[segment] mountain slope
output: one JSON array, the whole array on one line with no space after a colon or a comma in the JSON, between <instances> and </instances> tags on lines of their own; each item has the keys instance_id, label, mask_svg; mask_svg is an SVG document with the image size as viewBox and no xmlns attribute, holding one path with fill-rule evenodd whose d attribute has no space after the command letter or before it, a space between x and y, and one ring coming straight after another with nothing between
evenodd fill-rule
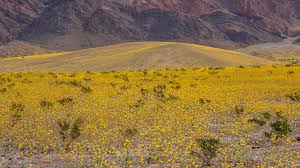
<instances>
[{"instance_id":1,"label":"mountain slope","mask_svg":"<svg viewBox=\"0 0 300 168\"><path fill-rule=\"evenodd\" d=\"M296 36L300 34L300 22L298 22L291 27L291 31L292 37L285 38L283 41L279 42L268 42L268 43L252 45L245 48L238 49L237 51L246 53L255 56L268 59L271 60L278 60L286 62L293 64L299 64L300 62L300 48L299 44L300 40L300 36Z\"/></svg>"},{"instance_id":2,"label":"mountain slope","mask_svg":"<svg viewBox=\"0 0 300 168\"><path fill-rule=\"evenodd\" d=\"M126 70L131 69L151 69L171 67L186 67L209 66L245 65L256 65L273 64L274 62L237 52L233 51L215 48L192 44L165 42L136 42L134 43L128 43L117 45L113 45L105 47L95 48L76 51L65 53L61 53L49 55L35 56L20 58L9 58L0 60L0 71L88 71Z\"/></svg>"},{"instance_id":3,"label":"mountain slope","mask_svg":"<svg viewBox=\"0 0 300 168\"><path fill-rule=\"evenodd\" d=\"M23 31L24 28L32 23L35 18L38 18L45 8L46 7L45 5L46 1L44 0L30 0L26 1L8 0L1 0L0 3L0 45L8 42L16 38L16 37L19 33Z\"/></svg>"},{"instance_id":4,"label":"mountain slope","mask_svg":"<svg viewBox=\"0 0 300 168\"><path fill-rule=\"evenodd\" d=\"M40 47L55 50L71 50L94 47L129 41L171 41L195 43L225 48L233 48L246 46L259 43L268 42L281 41L285 36L290 35L290 27L291 23L300 18L300 1L294 0L146 0L48 0L29 0L25 1L9 0L2 0L0 4L0 43L6 43L15 39L31 43Z\"/></svg>"}]
</instances>

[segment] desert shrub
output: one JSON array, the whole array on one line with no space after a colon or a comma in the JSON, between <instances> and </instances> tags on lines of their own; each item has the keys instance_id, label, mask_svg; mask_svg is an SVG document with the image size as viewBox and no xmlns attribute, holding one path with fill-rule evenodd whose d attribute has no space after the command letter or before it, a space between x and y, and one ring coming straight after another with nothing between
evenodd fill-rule
<instances>
[{"instance_id":1,"label":"desert shrub","mask_svg":"<svg viewBox=\"0 0 300 168\"><path fill-rule=\"evenodd\" d=\"M291 67L295 65L292 64L286 64L285 67Z\"/></svg>"},{"instance_id":2,"label":"desert shrub","mask_svg":"<svg viewBox=\"0 0 300 168\"><path fill-rule=\"evenodd\" d=\"M299 92L296 92L286 95L287 98L292 101L299 102L300 100L300 93Z\"/></svg>"},{"instance_id":3,"label":"desert shrub","mask_svg":"<svg viewBox=\"0 0 300 168\"><path fill-rule=\"evenodd\" d=\"M74 140L80 137L81 133L81 128L83 123L83 119L84 118L80 117L79 118L75 120L71 129L70 136L72 140Z\"/></svg>"},{"instance_id":4,"label":"desert shrub","mask_svg":"<svg viewBox=\"0 0 300 168\"><path fill-rule=\"evenodd\" d=\"M43 100L41 101L40 102L40 106L44 108L50 108L54 106L54 103L49 101Z\"/></svg>"},{"instance_id":5,"label":"desert shrub","mask_svg":"<svg viewBox=\"0 0 300 168\"><path fill-rule=\"evenodd\" d=\"M156 76L160 76L159 77L163 76L163 74L158 72L154 72Z\"/></svg>"},{"instance_id":6,"label":"desert shrub","mask_svg":"<svg viewBox=\"0 0 300 168\"><path fill-rule=\"evenodd\" d=\"M83 80L87 82L92 81L92 79L87 77L84 77Z\"/></svg>"},{"instance_id":7,"label":"desert shrub","mask_svg":"<svg viewBox=\"0 0 300 168\"><path fill-rule=\"evenodd\" d=\"M263 112L265 113L262 113L260 118L263 118L261 119L253 118L248 120L248 122L258 124L259 126L263 126L267 124L267 122L271 119L272 115L268 112Z\"/></svg>"},{"instance_id":8,"label":"desert shrub","mask_svg":"<svg viewBox=\"0 0 300 168\"><path fill-rule=\"evenodd\" d=\"M123 157L122 162L123 165L127 165L124 167L130 167L130 165L132 165L134 160L132 160L134 159L130 156L127 155Z\"/></svg>"},{"instance_id":9,"label":"desert shrub","mask_svg":"<svg viewBox=\"0 0 300 168\"><path fill-rule=\"evenodd\" d=\"M157 85L159 86L155 86L153 90L154 92L155 97L159 99L165 98L165 94L164 91L166 90L166 86L164 85Z\"/></svg>"},{"instance_id":10,"label":"desert shrub","mask_svg":"<svg viewBox=\"0 0 300 168\"><path fill-rule=\"evenodd\" d=\"M165 92L166 88L166 86L164 85L159 85L155 87L154 86L153 92L154 90L154 94L156 98L162 100L166 98Z\"/></svg>"},{"instance_id":11,"label":"desert shrub","mask_svg":"<svg viewBox=\"0 0 300 168\"><path fill-rule=\"evenodd\" d=\"M218 70L225 69L225 67L208 67L208 70Z\"/></svg>"},{"instance_id":12,"label":"desert shrub","mask_svg":"<svg viewBox=\"0 0 300 168\"><path fill-rule=\"evenodd\" d=\"M197 84L196 83L192 83L191 82L190 87L195 88L197 87Z\"/></svg>"},{"instance_id":13,"label":"desert shrub","mask_svg":"<svg viewBox=\"0 0 300 168\"><path fill-rule=\"evenodd\" d=\"M71 73L73 74L68 75L68 77L76 77L77 74L75 73Z\"/></svg>"},{"instance_id":14,"label":"desert shrub","mask_svg":"<svg viewBox=\"0 0 300 168\"><path fill-rule=\"evenodd\" d=\"M24 79L20 82L25 83L32 83L32 81L31 81L27 78Z\"/></svg>"},{"instance_id":15,"label":"desert shrub","mask_svg":"<svg viewBox=\"0 0 300 168\"><path fill-rule=\"evenodd\" d=\"M286 136L291 132L293 131L290 128L290 126L287 119L283 117L280 113L276 113L276 120L270 124L270 125L272 129L271 133L275 134L276 138L277 138L281 137Z\"/></svg>"},{"instance_id":16,"label":"desert shrub","mask_svg":"<svg viewBox=\"0 0 300 168\"><path fill-rule=\"evenodd\" d=\"M86 74L94 74L94 73L90 71L86 71Z\"/></svg>"},{"instance_id":17,"label":"desert shrub","mask_svg":"<svg viewBox=\"0 0 300 168\"><path fill-rule=\"evenodd\" d=\"M198 103L202 104L206 104L211 102L211 100L200 98L199 100L198 98Z\"/></svg>"},{"instance_id":18,"label":"desert shrub","mask_svg":"<svg viewBox=\"0 0 300 168\"><path fill-rule=\"evenodd\" d=\"M200 139L196 139L197 145L199 146L202 153L201 155L200 155L206 167L211 165L211 161L215 156L216 158L219 147L220 143L219 140L215 139L208 139L198 138Z\"/></svg>"},{"instance_id":19,"label":"desert shrub","mask_svg":"<svg viewBox=\"0 0 300 168\"><path fill-rule=\"evenodd\" d=\"M7 91L7 88L0 88L0 93L3 93Z\"/></svg>"},{"instance_id":20,"label":"desert shrub","mask_svg":"<svg viewBox=\"0 0 300 168\"><path fill-rule=\"evenodd\" d=\"M143 73L144 76L147 76L148 75L148 71L146 70L144 70Z\"/></svg>"},{"instance_id":21,"label":"desert shrub","mask_svg":"<svg viewBox=\"0 0 300 168\"><path fill-rule=\"evenodd\" d=\"M268 112L264 112L266 113L262 113L262 117L260 117L264 119L259 119L255 118L248 120L248 122L257 124L260 126L265 126L266 124L266 127L271 129L272 130L268 132L264 132L264 134L267 138L271 138L274 135L276 139L280 138L281 137L286 136L292 131L290 128L290 126L287 119L282 116L281 113L276 113L276 117L272 119L272 115Z\"/></svg>"},{"instance_id":22,"label":"desert shrub","mask_svg":"<svg viewBox=\"0 0 300 168\"><path fill-rule=\"evenodd\" d=\"M58 130L59 128L59 134L63 143L65 151L70 149L70 145L77 139L80 137L81 133L82 126L84 121L82 117L78 117L72 124L69 120L70 119L62 119L57 122Z\"/></svg>"},{"instance_id":23,"label":"desert shrub","mask_svg":"<svg viewBox=\"0 0 300 168\"><path fill-rule=\"evenodd\" d=\"M129 82L129 79L127 75L125 74L121 74L120 77L122 79L126 82Z\"/></svg>"},{"instance_id":24,"label":"desert shrub","mask_svg":"<svg viewBox=\"0 0 300 168\"><path fill-rule=\"evenodd\" d=\"M149 90L142 88L141 87L140 91L143 96L147 95L149 92Z\"/></svg>"},{"instance_id":25,"label":"desert shrub","mask_svg":"<svg viewBox=\"0 0 300 168\"><path fill-rule=\"evenodd\" d=\"M245 111L245 109L243 105L236 105L234 108L236 114L238 115L242 115Z\"/></svg>"},{"instance_id":26,"label":"desert shrub","mask_svg":"<svg viewBox=\"0 0 300 168\"><path fill-rule=\"evenodd\" d=\"M266 120L270 120L272 116L269 112L265 112L261 114L263 115L263 116Z\"/></svg>"},{"instance_id":27,"label":"desert shrub","mask_svg":"<svg viewBox=\"0 0 300 168\"><path fill-rule=\"evenodd\" d=\"M165 92L166 88L166 86L164 85L157 85L159 86L155 86L154 89L153 88L155 98L161 101L165 101L178 100L178 97L174 95L169 94Z\"/></svg>"},{"instance_id":28,"label":"desert shrub","mask_svg":"<svg viewBox=\"0 0 300 168\"><path fill-rule=\"evenodd\" d=\"M80 81L70 81L66 84L72 85L70 86L80 87L82 85Z\"/></svg>"},{"instance_id":29,"label":"desert shrub","mask_svg":"<svg viewBox=\"0 0 300 168\"><path fill-rule=\"evenodd\" d=\"M286 73L289 75L293 75L295 72L291 70L290 70Z\"/></svg>"},{"instance_id":30,"label":"desert shrub","mask_svg":"<svg viewBox=\"0 0 300 168\"><path fill-rule=\"evenodd\" d=\"M135 128L129 128L125 129L125 130L123 134L125 138L131 138L135 137L138 133L138 130Z\"/></svg>"},{"instance_id":31,"label":"desert shrub","mask_svg":"<svg viewBox=\"0 0 300 168\"><path fill-rule=\"evenodd\" d=\"M85 93L91 93L94 91L88 86L82 86L81 89L82 92Z\"/></svg>"},{"instance_id":32,"label":"desert shrub","mask_svg":"<svg viewBox=\"0 0 300 168\"><path fill-rule=\"evenodd\" d=\"M58 100L58 104L59 103L62 105L73 104L74 103L73 99L68 97L69 98L65 98Z\"/></svg>"},{"instance_id":33,"label":"desert shrub","mask_svg":"<svg viewBox=\"0 0 300 168\"><path fill-rule=\"evenodd\" d=\"M255 118L251 118L253 119L248 120L248 122L258 124L260 126L264 126L266 123L266 121Z\"/></svg>"},{"instance_id":34,"label":"desert shrub","mask_svg":"<svg viewBox=\"0 0 300 168\"><path fill-rule=\"evenodd\" d=\"M59 129L59 133L63 142L65 142L68 136L68 132L70 127L70 125L69 121L63 120L57 122Z\"/></svg>"},{"instance_id":35,"label":"desert shrub","mask_svg":"<svg viewBox=\"0 0 300 168\"><path fill-rule=\"evenodd\" d=\"M14 126L21 120L22 114L23 113L25 109L25 105L24 105L20 103L12 103L11 108L10 106L10 110L13 112L12 119L12 126Z\"/></svg>"},{"instance_id":36,"label":"desert shrub","mask_svg":"<svg viewBox=\"0 0 300 168\"><path fill-rule=\"evenodd\" d=\"M10 88L15 86L15 83L11 83L6 86Z\"/></svg>"},{"instance_id":37,"label":"desert shrub","mask_svg":"<svg viewBox=\"0 0 300 168\"><path fill-rule=\"evenodd\" d=\"M145 101L142 97L141 99L139 99L134 103L131 105L130 104L130 108L139 108L145 105Z\"/></svg>"},{"instance_id":38,"label":"desert shrub","mask_svg":"<svg viewBox=\"0 0 300 168\"><path fill-rule=\"evenodd\" d=\"M177 90L181 88L180 82L179 84L177 81L173 80L169 81L168 83L172 85L171 88L176 89L177 89Z\"/></svg>"},{"instance_id":39,"label":"desert shrub","mask_svg":"<svg viewBox=\"0 0 300 168\"><path fill-rule=\"evenodd\" d=\"M132 87L128 85L122 85L124 86L120 86L120 90L126 91L130 89Z\"/></svg>"}]
</instances>

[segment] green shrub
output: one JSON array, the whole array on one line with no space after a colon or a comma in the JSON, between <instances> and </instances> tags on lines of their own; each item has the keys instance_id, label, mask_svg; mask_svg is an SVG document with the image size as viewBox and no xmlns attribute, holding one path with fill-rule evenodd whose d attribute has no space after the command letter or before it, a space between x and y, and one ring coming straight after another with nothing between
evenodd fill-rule
<instances>
[{"instance_id":1,"label":"green shrub","mask_svg":"<svg viewBox=\"0 0 300 168\"><path fill-rule=\"evenodd\" d=\"M126 74L122 74L121 76L120 74L120 78L124 80L125 82L129 82L129 79L127 75Z\"/></svg>"},{"instance_id":2,"label":"green shrub","mask_svg":"<svg viewBox=\"0 0 300 168\"><path fill-rule=\"evenodd\" d=\"M80 86L82 85L80 81L69 81L68 84L72 86L78 87L82 87Z\"/></svg>"},{"instance_id":3,"label":"green shrub","mask_svg":"<svg viewBox=\"0 0 300 168\"><path fill-rule=\"evenodd\" d=\"M82 86L81 89L82 92L85 93L91 93L94 91L88 86Z\"/></svg>"},{"instance_id":4,"label":"green shrub","mask_svg":"<svg viewBox=\"0 0 300 168\"><path fill-rule=\"evenodd\" d=\"M11 108L10 106L10 110L13 112L12 119L12 125L13 127L21 120L22 114L25 110L25 105L24 105L20 103L12 103Z\"/></svg>"},{"instance_id":5,"label":"green shrub","mask_svg":"<svg viewBox=\"0 0 300 168\"><path fill-rule=\"evenodd\" d=\"M266 123L266 121L260 120L256 118L255 118L248 120L248 122L253 123L255 123L259 125L260 126L264 126Z\"/></svg>"},{"instance_id":6,"label":"green shrub","mask_svg":"<svg viewBox=\"0 0 300 168\"><path fill-rule=\"evenodd\" d=\"M276 118L270 122L269 126L271 129L271 131L269 132L265 132L264 134L267 138L271 138L274 135L276 139L280 138L281 137L287 136L292 131L289 124L287 119L283 117L280 113L276 113ZM271 118L270 113L267 117L267 118ZM266 115L264 112L264 116L266 119Z\"/></svg>"},{"instance_id":7,"label":"green shrub","mask_svg":"<svg viewBox=\"0 0 300 168\"><path fill-rule=\"evenodd\" d=\"M290 69L287 73L288 75L292 75L296 73L295 72L291 70Z\"/></svg>"},{"instance_id":8,"label":"green shrub","mask_svg":"<svg viewBox=\"0 0 300 168\"><path fill-rule=\"evenodd\" d=\"M276 113L277 117L275 121L276 122L271 123L270 125L272 129L272 131L276 136L277 137L287 136L290 132L292 132L291 128L290 130L290 125L288 124L288 120L285 118L279 113Z\"/></svg>"},{"instance_id":9,"label":"green shrub","mask_svg":"<svg viewBox=\"0 0 300 168\"><path fill-rule=\"evenodd\" d=\"M220 144L219 140L215 139L207 139L199 138L201 139L196 139L196 141L198 145L199 146L202 153L202 158L205 165L206 166L210 166L211 164L211 160L218 155L217 154L219 148L219 144Z\"/></svg>"},{"instance_id":10,"label":"green shrub","mask_svg":"<svg viewBox=\"0 0 300 168\"><path fill-rule=\"evenodd\" d=\"M298 92L294 92L296 93L289 94L285 96L292 101L299 102L300 100L300 93Z\"/></svg>"},{"instance_id":11,"label":"green shrub","mask_svg":"<svg viewBox=\"0 0 300 168\"><path fill-rule=\"evenodd\" d=\"M40 106L44 108L50 108L54 106L54 104L55 103L51 102L44 100L43 100L40 102Z\"/></svg>"},{"instance_id":12,"label":"green shrub","mask_svg":"<svg viewBox=\"0 0 300 168\"><path fill-rule=\"evenodd\" d=\"M143 96L147 95L149 92L147 89L141 88L140 91Z\"/></svg>"},{"instance_id":13,"label":"green shrub","mask_svg":"<svg viewBox=\"0 0 300 168\"><path fill-rule=\"evenodd\" d=\"M130 105L130 108L139 108L145 105L145 101L142 97L141 99L139 99L134 103L132 104L134 105Z\"/></svg>"},{"instance_id":14,"label":"green shrub","mask_svg":"<svg viewBox=\"0 0 300 168\"><path fill-rule=\"evenodd\" d=\"M153 88L155 98L159 100L164 102L167 101L178 100L179 98L177 96L169 94L165 92L166 88L166 86L164 85L157 85L159 86L155 86L154 89Z\"/></svg>"},{"instance_id":15,"label":"green shrub","mask_svg":"<svg viewBox=\"0 0 300 168\"><path fill-rule=\"evenodd\" d=\"M83 122L83 118L81 117L75 120L71 129L70 136L72 140L74 140L80 137L81 133L81 129Z\"/></svg>"},{"instance_id":16,"label":"green shrub","mask_svg":"<svg viewBox=\"0 0 300 168\"><path fill-rule=\"evenodd\" d=\"M265 112L262 114L263 116L266 120L270 120L272 116L269 112Z\"/></svg>"},{"instance_id":17,"label":"green shrub","mask_svg":"<svg viewBox=\"0 0 300 168\"><path fill-rule=\"evenodd\" d=\"M198 102L201 104L206 104L211 102L211 100L200 98L199 100L198 98Z\"/></svg>"},{"instance_id":18,"label":"green shrub","mask_svg":"<svg viewBox=\"0 0 300 168\"><path fill-rule=\"evenodd\" d=\"M59 129L59 133L63 142L65 142L68 136L68 132L70 127L70 123L66 120L62 120L57 122Z\"/></svg>"},{"instance_id":19,"label":"green shrub","mask_svg":"<svg viewBox=\"0 0 300 168\"><path fill-rule=\"evenodd\" d=\"M138 130L135 128L129 128L125 130L124 133L124 137L128 138L132 138L138 134Z\"/></svg>"},{"instance_id":20,"label":"green shrub","mask_svg":"<svg viewBox=\"0 0 300 168\"><path fill-rule=\"evenodd\" d=\"M81 133L82 126L84 121L82 117L80 117L74 121L72 125L69 119L63 119L58 121L57 123L59 131L59 134L63 143L65 151L70 149L70 145L77 139L80 137Z\"/></svg>"},{"instance_id":21,"label":"green shrub","mask_svg":"<svg viewBox=\"0 0 300 168\"><path fill-rule=\"evenodd\" d=\"M127 166L124 167L130 167L130 165L132 165L134 160L133 159L133 158L127 155L123 157L125 158L122 159L122 164Z\"/></svg>"},{"instance_id":22,"label":"green shrub","mask_svg":"<svg viewBox=\"0 0 300 168\"><path fill-rule=\"evenodd\" d=\"M234 110L235 108L235 113L238 115L242 115L243 114L245 110L244 106L240 105L239 105L235 106Z\"/></svg>"},{"instance_id":23,"label":"green shrub","mask_svg":"<svg viewBox=\"0 0 300 168\"><path fill-rule=\"evenodd\" d=\"M154 90L154 94L157 99L161 99L165 98L165 94L164 91L166 90L166 86L164 85L159 85L155 87L154 86L153 92Z\"/></svg>"},{"instance_id":24,"label":"green shrub","mask_svg":"<svg viewBox=\"0 0 300 168\"><path fill-rule=\"evenodd\" d=\"M90 78L84 77L83 80L87 82L92 81L92 79Z\"/></svg>"},{"instance_id":25,"label":"green shrub","mask_svg":"<svg viewBox=\"0 0 300 168\"><path fill-rule=\"evenodd\" d=\"M73 104L74 102L72 98L64 98L60 100L58 100L58 104L59 102L62 106L63 105Z\"/></svg>"}]
</instances>

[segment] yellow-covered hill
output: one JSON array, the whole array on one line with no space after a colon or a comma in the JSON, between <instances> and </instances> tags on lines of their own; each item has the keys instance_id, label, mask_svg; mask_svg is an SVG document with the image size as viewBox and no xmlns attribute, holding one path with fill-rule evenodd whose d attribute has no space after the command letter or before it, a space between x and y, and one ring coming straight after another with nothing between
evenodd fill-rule
<instances>
[{"instance_id":1,"label":"yellow-covered hill","mask_svg":"<svg viewBox=\"0 0 300 168\"><path fill-rule=\"evenodd\" d=\"M209 66L252 65L266 65L276 63L266 59L260 58L243 53L200 45L180 43L170 42L130 42L132 43L127 43L102 47L55 54L9 58L0 60L0 71L88 71L126 70L143 69L152 69L172 67L186 67Z\"/></svg>"}]
</instances>

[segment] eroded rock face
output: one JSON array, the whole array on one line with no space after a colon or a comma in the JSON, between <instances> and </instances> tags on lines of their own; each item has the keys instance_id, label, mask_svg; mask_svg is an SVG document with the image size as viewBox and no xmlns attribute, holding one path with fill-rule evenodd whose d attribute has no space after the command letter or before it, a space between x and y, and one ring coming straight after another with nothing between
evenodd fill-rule
<instances>
[{"instance_id":1,"label":"eroded rock face","mask_svg":"<svg viewBox=\"0 0 300 168\"><path fill-rule=\"evenodd\" d=\"M0 44L2 44L11 40L20 32L21 32L23 28L30 24L33 20L34 18L39 17L40 13L44 10L44 5L42 1L38 0L23 1L9 0L1 0L0 3Z\"/></svg>"},{"instance_id":2,"label":"eroded rock face","mask_svg":"<svg viewBox=\"0 0 300 168\"><path fill-rule=\"evenodd\" d=\"M244 46L259 43L273 41L278 41L288 35L289 27L290 23L300 17L300 1L296 0L28 0L24 1L12 0L2 0L0 3L0 44L16 39L40 44L49 48L56 48L64 50L91 47L122 41L151 40L190 42L196 43L207 44L220 47L229 47Z\"/></svg>"}]
</instances>

